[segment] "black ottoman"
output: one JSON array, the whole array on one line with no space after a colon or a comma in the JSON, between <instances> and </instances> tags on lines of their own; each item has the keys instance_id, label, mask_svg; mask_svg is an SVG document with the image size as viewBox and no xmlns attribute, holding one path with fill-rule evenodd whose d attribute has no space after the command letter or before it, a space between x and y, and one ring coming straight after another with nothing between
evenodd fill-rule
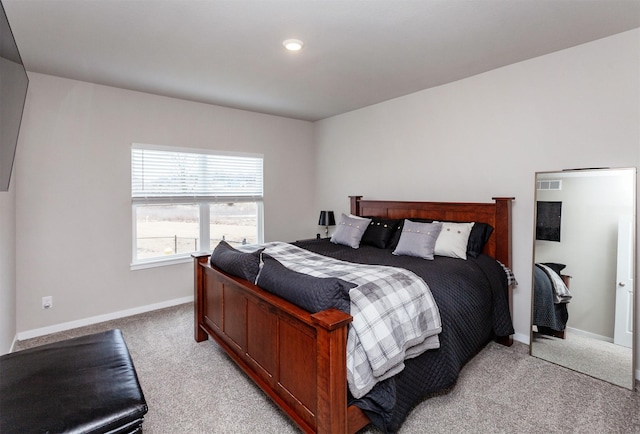
<instances>
[{"instance_id":1,"label":"black ottoman","mask_svg":"<svg viewBox=\"0 0 640 434\"><path fill-rule=\"evenodd\" d=\"M140 433L147 406L133 363L120 329L67 340L5 355L0 357L0 434L18 433Z\"/></svg>"}]
</instances>

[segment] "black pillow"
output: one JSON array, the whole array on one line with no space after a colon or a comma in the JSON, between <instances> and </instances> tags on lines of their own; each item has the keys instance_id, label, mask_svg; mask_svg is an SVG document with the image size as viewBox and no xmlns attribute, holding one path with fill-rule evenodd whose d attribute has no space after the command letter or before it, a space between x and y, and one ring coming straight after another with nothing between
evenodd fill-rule
<instances>
[{"instance_id":1,"label":"black pillow","mask_svg":"<svg viewBox=\"0 0 640 434\"><path fill-rule=\"evenodd\" d=\"M375 217L370 217L372 220L365 231L361 240L361 244L371 245L380 248L386 248L392 235L394 234L397 226L400 222L400 220L390 219L386 219Z\"/></svg>"},{"instance_id":2,"label":"black pillow","mask_svg":"<svg viewBox=\"0 0 640 434\"><path fill-rule=\"evenodd\" d=\"M483 251L484 247L486 243L489 239L493 231L493 227L487 223L475 222L470 233L467 246L467 254L474 258L479 256Z\"/></svg>"},{"instance_id":3,"label":"black pillow","mask_svg":"<svg viewBox=\"0 0 640 434\"><path fill-rule=\"evenodd\" d=\"M316 313L333 307L350 314L350 306L349 289L358 285L336 278L320 278L297 272L289 269L267 254L262 254L263 265L257 280L257 285L266 290L312 313Z\"/></svg>"},{"instance_id":4,"label":"black pillow","mask_svg":"<svg viewBox=\"0 0 640 434\"><path fill-rule=\"evenodd\" d=\"M260 255L264 248L252 253L238 251L225 241L220 241L213 251L210 260L211 264L234 276L243 278L254 284L260 267Z\"/></svg>"},{"instance_id":5,"label":"black pillow","mask_svg":"<svg viewBox=\"0 0 640 434\"><path fill-rule=\"evenodd\" d=\"M475 222L470 233L467 246L467 255L475 258L479 256L482 252L486 243L493 232L493 227L487 223ZM404 220L402 220L394 232L387 246L388 248L395 249L397 246L403 228ZM415 222L430 223L434 221L433 219L428 219L412 218L408 220Z\"/></svg>"},{"instance_id":6,"label":"black pillow","mask_svg":"<svg viewBox=\"0 0 640 434\"><path fill-rule=\"evenodd\" d=\"M541 263L544 265L550 268L560 276L563 269L567 267L566 266L565 264L555 263Z\"/></svg>"}]
</instances>

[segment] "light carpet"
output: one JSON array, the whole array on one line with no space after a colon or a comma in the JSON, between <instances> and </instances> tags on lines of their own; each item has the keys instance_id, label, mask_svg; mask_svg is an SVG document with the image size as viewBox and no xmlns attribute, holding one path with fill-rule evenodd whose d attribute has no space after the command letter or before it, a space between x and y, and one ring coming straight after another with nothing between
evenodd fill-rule
<instances>
[{"instance_id":1,"label":"light carpet","mask_svg":"<svg viewBox=\"0 0 640 434\"><path fill-rule=\"evenodd\" d=\"M528 355L528 346L516 343L511 347L490 343L464 367L454 388L448 392L425 400L413 410L401 428L401 433L640 433L640 394L561 367ZM298 429L248 378L213 341L196 343L193 338L193 305L186 304L174 307L18 342L16 350L114 328L121 329L131 353L149 408L143 427L145 434L210 433L299 433ZM380 433L375 428L367 427L361 433Z\"/></svg>"}]
</instances>

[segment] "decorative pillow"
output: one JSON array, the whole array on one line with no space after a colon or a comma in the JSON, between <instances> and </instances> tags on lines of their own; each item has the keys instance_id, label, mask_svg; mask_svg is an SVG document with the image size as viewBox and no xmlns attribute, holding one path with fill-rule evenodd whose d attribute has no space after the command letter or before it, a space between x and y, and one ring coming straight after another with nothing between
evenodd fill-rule
<instances>
[{"instance_id":1,"label":"decorative pillow","mask_svg":"<svg viewBox=\"0 0 640 434\"><path fill-rule=\"evenodd\" d=\"M404 223L404 220L401 220L394 230L387 245L387 248L394 249L397 247L402 231Z\"/></svg>"},{"instance_id":2,"label":"decorative pillow","mask_svg":"<svg viewBox=\"0 0 640 434\"><path fill-rule=\"evenodd\" d=\"M386 219L374 217L372 217L370 223L365 231L361 240L361 244L372 245L379 248L386 248L392 235L393 235L397 226L398 226L399 220Z\"/></svg>"},{"instance_id":3,"label":"decorative pillow","mask_svg":"<svg viewBox=\"0 0 640 434\"><path fill-rule=\"evenodd\" d=\"M487 223L475 222L471 231L468 242L467 247L467 255L475 258L479 256L483 251L485 245L489 239L493 231L493 227Z\"/></svg>"},{"instance_id":4,"label":"decorative pillow","mask_svg":"<svg viewBox=\"0 0 640 434\"><path fill-rule=\"evenodd\" d=\"M330 241L333 243L346 245L356 249L359 248L361 239L371 220L371 219L359 217L350 217L342 213L340 221Z\"/></svg>"},{"instance_id":5,"label":"decorative pillow","mask_svg":"<svg viewBox=\"0 0 640 434\"><path fill-rule=\"evenodd\" d=\"M437 238L442 228L442 223L421 223L405 220L403 224L402 232L396 248L393 252L394 255L401 255L414 256L430 260L434 260L434 250Z\"/></svg>"},{"instance_id":6,"label":"decorative pillow","mask_svg":"<svg viewBox=\"0 0 640 434\"><path fill-rule=\"evenodd\" d=\"M470 256L474 258L478 257L483 251L485 245L493 231L493 227L486 223L475 222L468 239L467 248L467 256ZM402 231L403 221L401 221L398 227L394 232L388 244L387 248L394 249L397 245ZM433 219L424 219L412 218L411 221L420 222L433 222Z\"/></svg>"},{"instance_id":7,"label":"decorative pillow","mask_svg":"<svg viewBox=\"0 0 640 434\"><path fill-rule=\"evenodd\" d=\"M445 256L455 258L467 259L467 246L469 237L474 223L461 223L443 222L441 231L437 238L434 250L434 255Z\"/></svg>"},{"instance_id":8,"label":"decorative pillow","mask_svg":"<svg viewBox=\"0 0 640 434\"><path fill-rule=\"evenodd\" d=\"M560 276L563 269L567 267L566 266L565 264L555 263L541 263L544 265L550 268Z\"/></svg>"},{"instance_id":9,"label":"decorative pillow","mask_svg":"<svg viewBox=\"0 0 640 434\"><path fill-rule=\"evenodd\" d=\"M404 222L407 220L414 222L421 223L431 223L435 221L433 219L415 218L405 219L400 221L389 242L387 246L389 248L394 249L397 247L400 237L402 233Z\"/></svg>"},{"instance_id":10,"label":"decorative pillow","mask_svg":"<svg viewBox=\"0 0 640 434\"><path fill-rule=\"evenodd\" d=\"M234 248L225 241L220 241L213 251L210 259L210 263L224 271L237 277L243 278L254 283L258 274L260 267L260 255L264 249L249 253L239 251Z\"/></svg>"},{"instance_id":11,"label":"decorative pillow","mask_svg":"<svg viewBox=\"0 0 640 434\"><path fill-rule=\"evenodd\" d=\"M320 278L301 273L288 269L278 261L267 254L262 254L263 265L257 280L257 285L266 290L310 312L315 313L332 307L350 314L350 305L349 290L357 285L337 278Z\"/></svg>"}]
</instances>

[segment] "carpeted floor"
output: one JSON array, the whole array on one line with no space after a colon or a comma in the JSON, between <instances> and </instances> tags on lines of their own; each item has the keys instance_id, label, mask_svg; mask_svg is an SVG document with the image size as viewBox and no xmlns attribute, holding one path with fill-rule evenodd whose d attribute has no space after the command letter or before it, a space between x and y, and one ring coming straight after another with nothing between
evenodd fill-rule
<instances>
[{"instance_id":1,"label":"carpeted floor","mask_svg":"<svg viewBox=\"0 0 640 434\"><path fill-rule=\"evenodd\" d=\"M528 355L528 346L516 343L510 348L491 343L465 366L455 387L448 393L428 399L415 408L401 429L400 433L640 433L640 394L595 379ZM16 350L113 328L122 330L136 367L149 408L143 427L145 434L212 433L299 433L298 429L284 415L230 360L213 341L197 343L193 340L193 320L191 303L175 307L20 342L16 346ZM373 428L366 428L363 433L371 434L380 432Z\"/></svg>"}]
</instances>

